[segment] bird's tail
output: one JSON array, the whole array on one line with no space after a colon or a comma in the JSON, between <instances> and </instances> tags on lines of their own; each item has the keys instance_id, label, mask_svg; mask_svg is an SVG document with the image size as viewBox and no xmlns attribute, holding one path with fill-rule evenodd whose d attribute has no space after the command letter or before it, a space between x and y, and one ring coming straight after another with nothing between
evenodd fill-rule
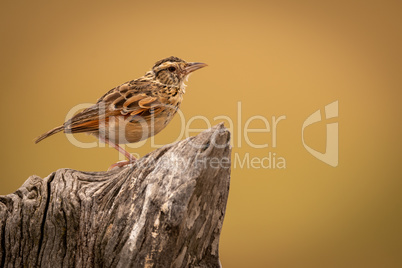
<instances>
[{"instance_id":1,"label":"bird's tail","mask_svg":"<svg viewBox=\"0 0 402 268\"><path fill-rule=\"evenodd\" d=\"M35 144L38 143L44 139L61 131L63 131L64 127L64 125L57 127L43 134L36 138L35 143Z\"/></svg>"}]
</instances>

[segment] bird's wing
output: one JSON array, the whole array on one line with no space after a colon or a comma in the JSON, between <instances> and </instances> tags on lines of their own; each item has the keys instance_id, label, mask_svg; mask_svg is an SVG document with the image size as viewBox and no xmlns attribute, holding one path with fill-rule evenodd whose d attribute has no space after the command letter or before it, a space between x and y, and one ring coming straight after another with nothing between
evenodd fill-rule
<instances>
[{"instance_id":1,"label":"bird's wing","mask_svg":"<svg viewBox=\"0 0 402 268\"><path fill-rule=\"evenodd\" d=\"M159 96L154 93L159 91L159 86L151 81L143 79L138 79L124 84L111 91L100 99L97 103L105 103L111 111L118 111L125 116L137 116L148 117L156 114L162 111L163 105Z\"/></svg>"},{"instance_id":2,"label":"bird's wing","mask_svg":"<svg viewBox=\"0 0 402 268\"><path fill-rule=\"evenodd\" d=\"M125 83L111 90L99 99L96 104L75 115L69 120L64 125L66 132L76 133L81 132L95 132L99 130L99 125L101 121L107 122L110 117L119 116L124 116L125 119L133 120L135 118L141 117L146 120L153 116L155 116L163 111L164 105L162 104L159 96L153 94L157 89L155 84L150 81L140 79Z\"/></svg>"}]
</instances>

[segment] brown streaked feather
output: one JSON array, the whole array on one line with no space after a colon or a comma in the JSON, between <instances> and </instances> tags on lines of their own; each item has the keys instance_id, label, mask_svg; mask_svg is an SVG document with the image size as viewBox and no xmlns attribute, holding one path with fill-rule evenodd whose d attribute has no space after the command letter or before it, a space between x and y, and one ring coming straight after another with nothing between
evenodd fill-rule
<instances>
[{"instance_id":1,"label":"brown streaked feather","mask_svg":"<svg viewBox=\"0 0 402 268\"><path fill-rule=\"evenodd\" d=\"M96 132L99 131L99 125L102 121L103 125L108 123L110 118L115 116L119 116L121 115L120 111L114 110L106 110L105 113L104 117L99 117L99 113L94 117L89 117L85 119L76 119L75 116L65 123L65 132L70 133L92 132ZM77 113L78 118L82 118L83 116L84 115L78 114ZM85 113L85 109L84 111L81 113Z\"/></svg>"},{"instance_id":2,"label":"brown streaked feather","mask_svg":"<svg viewBox=\"0 0 402 268\"><path fill-rule=\"evenodd\" d=\"M148 98L141 99L138 103L139 106L143 108L149 108L159 105L156 103L157 97L146 97Z\"/></svg>"},{"instance_id":3,"label":"brown streaked feather","mask_svg":"<svg viewBox=\"0 0 402 268\"><path fill-rule=\"evenodd\" d=\"M44 139L57 133L61 131L63 131L64 127L64 125L57 127L41 135L35 139L35 143L38 143Z\"/></svg>"},{"instance_id":4,"label":"brown streaked feather","mask_svg":"<svg viewBox=\"0 0 402 268\"><path fill-rule=\"evenodd\" d=\"M126 109L132 104L136 104L138 101L148 97L146 94L137 94L139 95L135 95L131 97L125 101L122 108L125 109Z\"/></svg>"},{"instance_id":5,"label":"brown streaked feather","mask_svg":"<svg viewBox=\"0 0 402 268\"><path fill-rule=\"evenodd\" d=\"M138 109L134 111L129 114L133 116L136 115L141 115L141 113L142 113L147 109Z\"/></svg>"},{"instance_id":6,"label":"brown streaked feather","mask_svg":"<svg viewBox=\"0 0 402 268\"><path fill-rule=\"evenodd\" d=\"M112 109L117 110L121 109L126 102L126 99L124 97L120 96L121 97L116 98L111 105L112 107Z\"/></svg>"},{"instance_id":7,"label":"brown streaked feather","mask_svg":"<svg viewBox=\"0 0 402 268\"><path fill-rule=\"evenodd\" d=\"M131 116L142 116L145 120L152 115L153 116L161 113L163 109L157 109L158 106L162 107L161 103L158 101L158 97L152 97L144 93L134 95L133 97L126 99L117 91L113 91L103 97L105 101L97 104L72 117L70 120L65 123L66 132L74 133L89 132L99 132L99 123L100 109L104 108L105 112L104 118L105 118L104 124L108 124L108 118L112 116L124 116L125 120L128 114ZM101 107L101 104L104 104L105 108ZM130 92L129 90L126 94ZM152 111L148 110L152 109Z\"/></svg>"},{"instance_id":8,"label":"brown streaked feather","mask_svg":"<svg viewBox=\"0 0 402 268\"><path fill-rule=\"evenodd\" d=\"M123 98L124 100L124 97L122 97L121 93L117 91L113 91L112 93L105 96L103 100L103 102L108 103L113 102L117 99L119 98Z\"/></svg>"},{"instance_id":9,"label":"brown streaked feather","mask_svg":"<svg viewBox=\"0 0 402 268\"><path fill-rule=\"evenodd\" d=\"M110 90L99 99L96 104L80 112L67 121L61 126L51 130L38 137L36 143L58 132L77 133L88 132L96 135L100 131L101 123L109 124L116 127L109 119L113 117L119 120L114 122L121 122L121 119L128 120L133 123L140 117L148 122L151 117L159 117L155 124L159 132L173 116L181 102L184 91L183 85L180 80L185 76L179 76L167 69L172 63L176 64L177 70L183 70L186 63L182 60L174 57L170 57L156 63L151 71L146 73L143 77L125 83ZM133 132L138 131L137 124L129 124ZM135 142L136 138L131 138Z\"/></svg>"},{"instance_id":10,"label":"brown streaked feather","mask_svg":"<svg viewBox=\"0 0 402 268\"><path fill-rule=\"evenodd\" d=\"M65 123L66 128L71 128L78 124L86 123L87 122L98 119L101 110L103 109L105 112L105 117L112 115L119 115L114 112L119 111L123 115L134 111L140 107L138 105L134 106L129 109L123 109L128 106L127 104L129 102L133 102L137 100L145 98L149 96L145 93L139 92L141 87L145 84L148 85L148 90L151 88L153 83L149 80L137 79L123 84L109 91L104 95L98 99L97 104L88 108L77 114ZM131 95L133 96L128 99L126 98Z\"/></svg>"},{"instance_id":11,"label":"brown streaked feather","mask_svg":"<svg viewBox=\"0 0 402 268\"><path fill-rule=\"evenodd\" d=\"M98 132L99 130L99 120L92 120L94 121L90 121L83 123L75 125L65 131L67 133L73 133L92 132Z\"/></svg>"}]
</instances>

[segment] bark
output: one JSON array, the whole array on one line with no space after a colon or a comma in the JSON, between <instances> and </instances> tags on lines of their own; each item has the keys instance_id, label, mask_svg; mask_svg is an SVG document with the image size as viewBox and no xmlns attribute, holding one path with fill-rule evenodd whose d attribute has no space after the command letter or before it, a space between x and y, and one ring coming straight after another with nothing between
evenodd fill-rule
<instances>
[{"instance_id":1,"label":"bark","mask_svg":"<svg viewBox=\"0 0 402 268\"><path fill-rule=\"evenodd\" d=\"M230 133L221 124L194 137L158 149L138 160L136 164L107 172L84 172L68 169L60 169L43 179L32 175L15 193L0 197L0 267L220 267L218 248L228 195L230 178Z\"/></svg>"}]
</instances>

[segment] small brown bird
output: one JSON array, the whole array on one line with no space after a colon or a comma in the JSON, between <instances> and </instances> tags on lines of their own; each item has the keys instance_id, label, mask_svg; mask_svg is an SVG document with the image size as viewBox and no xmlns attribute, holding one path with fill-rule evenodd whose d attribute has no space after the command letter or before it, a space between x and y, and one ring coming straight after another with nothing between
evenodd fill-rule
<instances>
[{"instance_id":1,"label":"small brown bird","mask_svg":"<svg viewBox=\"0 0 402 268\"><path fill-rule=\"evenodd\" d=\"M136 160L131 154L117 144L135 143L148 138L160 132L171 120L177 111L182 101L186 86L184 83L186 82L190 73L208 65L204 63L194 62L187 62L174 56L157 61L150 72L139 78L125 83L110 90L98 100L96 104L88 108L77 114L60 126L53 129L43 134L36 139L35 144L50 136L62 131L65 133L86 133L94 135L103 142L107 143L117 149L120 153L124 154L128 161L118 162L110 167L123 166L133 162Z\"/></svg>"}]
</instances>

